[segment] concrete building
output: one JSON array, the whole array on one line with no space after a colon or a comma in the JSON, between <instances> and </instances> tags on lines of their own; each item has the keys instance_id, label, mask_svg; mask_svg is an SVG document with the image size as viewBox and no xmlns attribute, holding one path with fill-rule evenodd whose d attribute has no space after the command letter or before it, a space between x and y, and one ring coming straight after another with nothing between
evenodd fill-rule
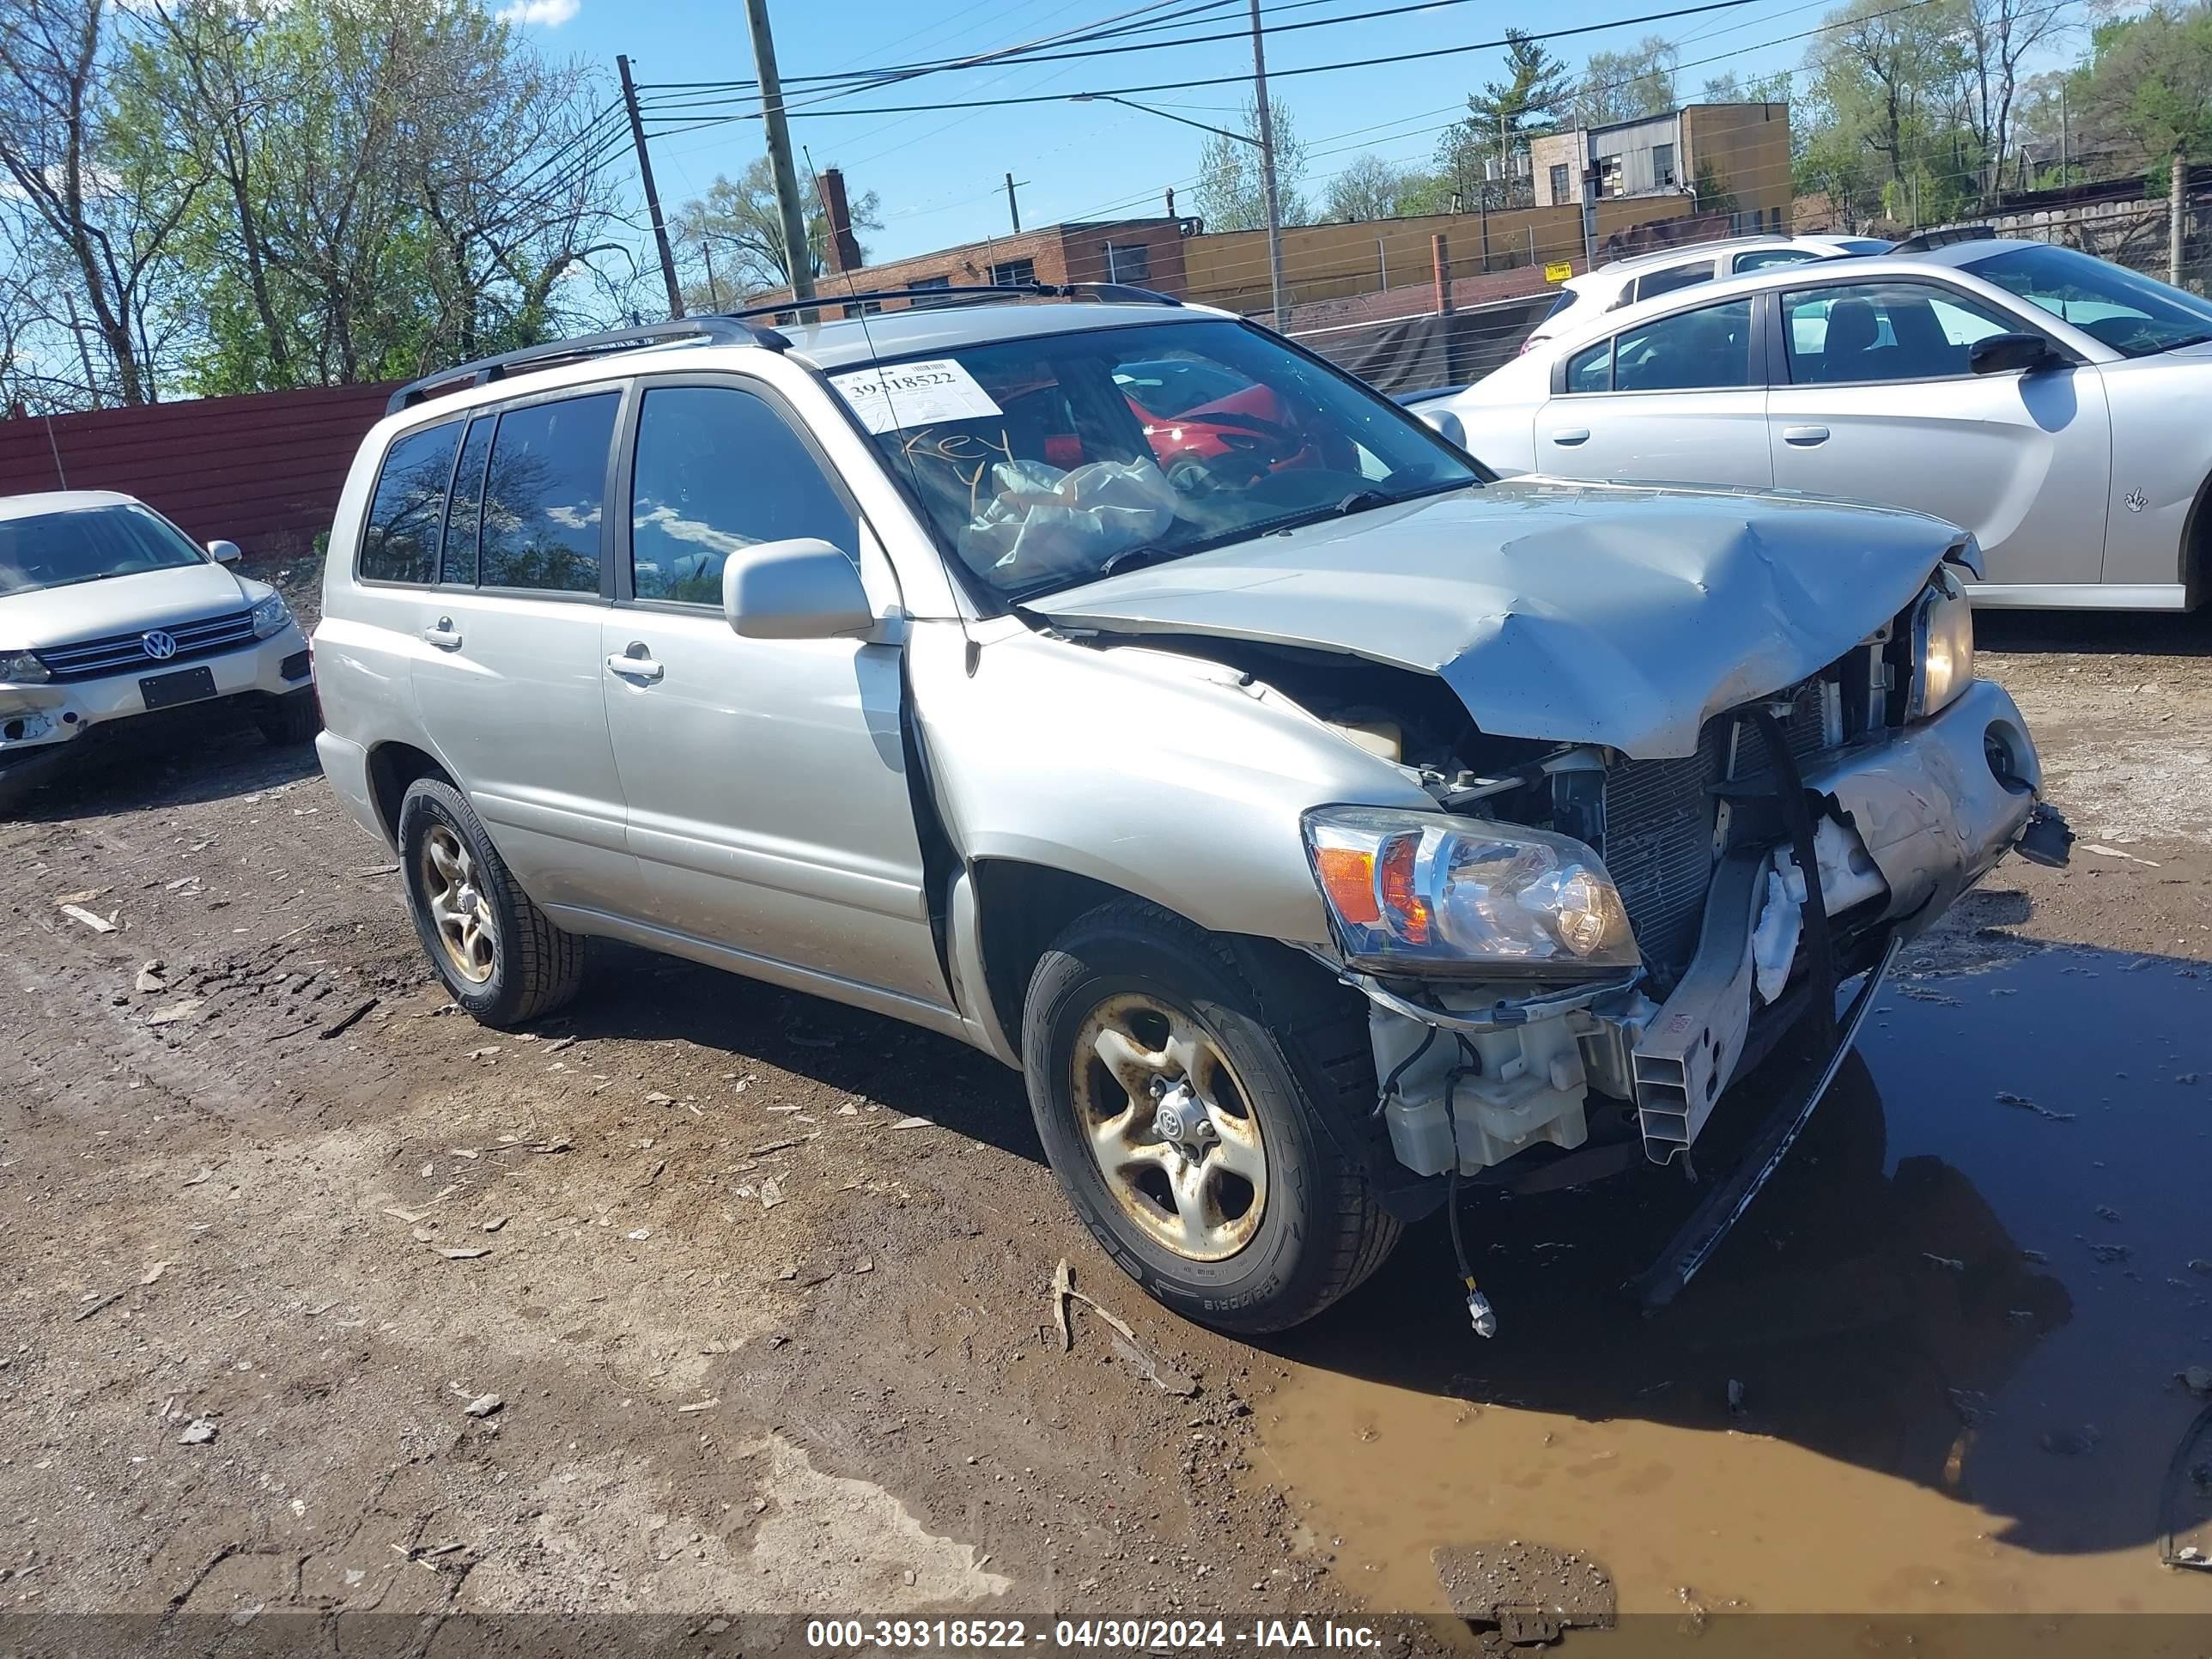
<instances>
[{"instance_id":1,"label":"concrete building","mask_svg":"<svg viewBox=\"0 0 2212 1659\"><path fill-rule=\"evenodd\" d=\"M1576 129L1536 137L1530 145L1536 205L1595 209L1599 203L1662 196L1697 195L1727 207L1737 232L1780 230L1789 225L1792 197L1788 106L1783 104L1699 104L1611 125Z\"/></svg>"}]
</instances>

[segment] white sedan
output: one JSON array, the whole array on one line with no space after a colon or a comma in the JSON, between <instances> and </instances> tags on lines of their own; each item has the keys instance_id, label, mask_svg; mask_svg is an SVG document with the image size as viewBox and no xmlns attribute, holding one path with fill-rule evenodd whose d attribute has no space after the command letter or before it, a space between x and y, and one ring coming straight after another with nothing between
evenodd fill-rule
<instances>
[{"instance_id":1,"label":"white sedan","mask_svg":"<svg viewBox=\"0 0 2212 1659\"><path fill-rule=\"evenodd\" d=\"M1462 390L1413 402L1414 411L1498 471L1638 482L1683 482L1799 492L1911 507L1964 526L1981 544L1988 579L1972 590L1978 605L2185 611L2212 594L2212 302L2086 254L2038 242L1984 239L1911 254L1832 260L1714 282L1599 316Z\"/></svg>"}]
</instances>

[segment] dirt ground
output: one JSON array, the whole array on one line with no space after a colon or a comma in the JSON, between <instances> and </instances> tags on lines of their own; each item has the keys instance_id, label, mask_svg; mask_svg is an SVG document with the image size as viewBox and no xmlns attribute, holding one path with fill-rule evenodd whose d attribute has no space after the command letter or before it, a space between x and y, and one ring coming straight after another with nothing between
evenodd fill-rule
<instances>
[{"instance_id":1,"label":"dirt ground","mask_svg":"<svg viewBox=\"0 0 2212 1659\"><path fill-rule=\"evenodd\" d=\"M248 730L118 754L43 792L0 830L0 915L9 1012L0 1026L0 1619L101 1613L240 1635L303 1614L299 1649L343 1651L349 1620L472 1614L663 1614L695 1651L744 1613L1308 1616L1441 1612L1431 1550L1526 1537L1602 1562L1624 1608L1697 1625L1725 1612L2212 1612L2212 1577L2159 1565L2160 1480L2201 1401L2182 1374L2212 1363L2212 622L1994 619L1984 665L2021 698L2081 843L2069 872L2008 864L1906 962L1807 1140L1713 1267L1665 1316L1639 1319L1618 1285L1687 1202L1680 1176L1471 1210L1503 1333L1486 1346L1467 1331L1440 1226L1419 1227L1375 1284L1315 1326L1261 1348L1215 1338L1146 1303L1086 1243L1042 1164L1017 1079L949 1040L687 965L610 949L571 1012L522 1036L488 1033L453 1012L421 959L386 854L343 820L307 750L272 750ZM1133 1334L1079 1303L1064 1353L1048 1290L1059 1260ZM1425 1622L1392 1638L1418 1650L1464 1632Z\"/></svg>"}]
</instances>

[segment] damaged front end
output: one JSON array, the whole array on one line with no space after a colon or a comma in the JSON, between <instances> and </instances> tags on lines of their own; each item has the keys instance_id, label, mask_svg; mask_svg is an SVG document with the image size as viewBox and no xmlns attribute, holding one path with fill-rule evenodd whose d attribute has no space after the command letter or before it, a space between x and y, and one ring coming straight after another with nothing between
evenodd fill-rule
<instances>
[{"instance_id":1,"label":"damaged front end","mask_svg":"<svg viewBox=\"0 0 2212 1659\"><path fill-rule=\"evenodd\" d=\"M1814 676L1707 719L1690 756L1639 760L1595 745L1497 745L1510 765L1423 773L1449 829L1389 830L1389 816L1325 809L1309 817L1309 844L1334 922L1340 975L1368 996L1382 1120L1396 1158L1417 1175L1550 1186L1590 1179L1644 1159L1663 1165L1690 1152L1723 1091L1802 1021L1821 1027L1830 1054L1808 1098L1779 1106L1802 1123L1848 1045L1875 983L1897 946L1927 927L2025 836L2030 856L2063 856L2064 827L2039 800L2039 768L2019 712L2001 687L1972 679L1971 631L1960 586L1947 567L1892 621ZM1838 988L1873 974L1839 1019Z\"/></svg>"}]
</instances>

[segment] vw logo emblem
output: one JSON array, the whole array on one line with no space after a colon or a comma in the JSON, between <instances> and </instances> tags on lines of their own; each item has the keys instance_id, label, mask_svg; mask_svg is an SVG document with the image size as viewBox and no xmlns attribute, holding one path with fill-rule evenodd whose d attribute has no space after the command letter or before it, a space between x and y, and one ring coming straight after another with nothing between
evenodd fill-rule
<instances>
[{"instance_id":1,"label":"vw logo emblem","mask_svg":"<svg viewBox=\"0 0 2212 1659\"><path fill-rule=\"evenodd\" d=\"M155 660L165 660L173 657L178 648L176 641L170 633L157 629L147 632L142 637L142 645L147 657Z\"/></svg>"}]
</instances>

